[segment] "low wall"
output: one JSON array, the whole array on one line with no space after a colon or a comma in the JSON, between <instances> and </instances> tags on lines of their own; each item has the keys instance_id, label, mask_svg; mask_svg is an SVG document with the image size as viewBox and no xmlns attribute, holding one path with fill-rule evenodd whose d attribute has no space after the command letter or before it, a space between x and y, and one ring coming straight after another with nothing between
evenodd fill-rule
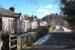
<instances>
[{"instance_id":1,"label":"low wall","mask_svg":"<svg viewBox=\"0 0 75 50\"><path fill-rule=\"evenodd\" d=\"M33 32L28 32L30 33L23 34L17 37L17 50L20 50L27 47L32 45L33 41L36 39L37 33Z\"/></svg>"}]
</instances>

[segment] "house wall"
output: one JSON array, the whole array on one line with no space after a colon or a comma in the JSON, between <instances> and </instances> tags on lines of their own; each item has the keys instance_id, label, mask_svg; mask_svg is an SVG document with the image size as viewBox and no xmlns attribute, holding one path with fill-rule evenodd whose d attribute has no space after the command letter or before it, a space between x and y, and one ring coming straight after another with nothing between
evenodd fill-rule
<instances>
[{"instance_id":1,"label":"house wall","mask_svg":"<svg viewBox=\"0 0 75 50\"><path fill-rule=\"evenodd\" d=\"M38 22L36 21L32 21L31 24L31 29L37 29L38 26Z\"/></svg>"},{"instance_id":2,"label":"house wall","mask_svg":"<svg viewBox=\"0 0 75 50\"><path fill-rule=\"evenodd\" d=\"M17 23L17 31L20 32L27 32L27 29L31 28L30 27L30 25L29 20L21 20L19 19Z\"/></svg>"},{"instance_id":3,"label":"house wall","mask_svg":"<svg viewBox=\"0 0 75 50\"><path fill-rule=\"evenodd\" d=\"M30 25L29 20L22 20L22 27L24 32L26 32L30 27Z\"/></svg>"},{"instance_id":4,"label":"house wall","mask_svg":"<svg viewBox=\"0 0 75 50\"><path fill-rule=\"evenodd\" d=\"M41 21L40 24L40 26L47 26L47 22L45 21Z\"/></svg>"},{"instance_id":5,"label":"house wall","mask_svg":"<svg viewBox=\"0 0 75 50\"><path fill-rule=\"evenodd\" d=\"M17 25L17 31L18 33L23 31L22 28L22 20L18 20Z\"/></svg>"},{"instance_id":6,"label":"house wall","mask_svg":"<svg viewBox=\"0 0 75 50\"><path fill-rule=\"evenodd\" d=\"M13 27L13 18L3 17L2 18L2 30L5 32L15 29Z\"/></svg>"},{"instance_id":7,"label":"house wall","mask_svg":"<svg viewBox=\"0 0 75 50\"><path fill-rule=\"evenodd\" d=\"M3 17L2 18L2 30L5 32L10 31L14 31L14 27L15 25L14 24L15 22L13 18ZM27 30L28 28L29 30L30 26L29 20L22 20L18 19L17 24L17 30L18 34L20 32L26 32Z\"/></svg>"}]
</instances>

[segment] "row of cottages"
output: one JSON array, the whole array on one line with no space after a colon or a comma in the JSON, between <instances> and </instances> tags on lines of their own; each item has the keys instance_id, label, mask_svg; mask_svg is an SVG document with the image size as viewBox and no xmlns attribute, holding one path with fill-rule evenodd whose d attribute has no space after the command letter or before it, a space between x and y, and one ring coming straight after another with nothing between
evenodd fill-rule
<instances>
[{"instance_id":1,"label":"row of cottages","mask_svg":"<svg viewBox=\"0 0 75 50\"><path fill-rule=\"evenodd\" d=\"M8 10L3 8L0 8L0 16L2 17L0 18L0 30L2 30L3 32L8 32L8 31L11 31L12 32L16 31L17 33L20 33L20 32L27 32L28 29L36 29L37 28L37 21L34 21L31 19L31 17L20 16L21 14L19 13L15 13L14 10L11 10L11 8ZM18 17L18 19L16 19L17 20L17 22L15 22L15 18ZM17 25L15 26L15 25ZM14 8L13 9L14 9ZM16 23L16 24L15 24ZM16 29L16 30L15 30Z\"/></svg>"},{"instance_id":2,"label":"row of cottages","mask_svg":"<svg viewBox=\"0 0 75 50\"><path fill-rule=\"evenodd\" d=\"M39 26L47 26L47 22L43 20L41 20L39 21L39 19L38 18L35 18L36 17L33 18L28 16L21 16L21 13L15 13L15 11L14 8L11 7L11 8L9 8L9 10L7 10L3 8L0 8L0 16L2 17L0 18L0 30L2 30L3 32L7 32L10 31L13 32L16 31L17 33L20 33L20 32L27 32L28 29L38 29ZM17 21L15 22L15 17ZM17 25L15 26L15 25ZM15 24L16 23L16 24ZM16 29L16 30L15 30Z\"/></svg>"},{"instance_id":3,"label":"row of cottages","mask_svg":"<svg viewBox=\"0 0 75 50\"><path fill-rule=\"evenodd\" d=\"M18 32L28 32L26 31L30 30L38 29L39 26L47 26L47 22L45 21L38 21L38 18L34 18L25 16L21 16L19 20L18 21L18 27L17 25L18 30L17 28Z\"/></svg>"},{"instance_id":4,"label":"row of cottages","mask_svg":"<svg viewBox=\"0 0 75 50\"><path fill-rule=\"evenodd\" d=\"M15 21L17 21L18 17L19 19L21 15L21 13L16 13L14 12L14 8L12 7L8 9L10 10L5 9L0 7L0 30L4 32L8 32L9 31L14 32L16 28L16 24L17 25Z\"/></svg>"}]
</instances>

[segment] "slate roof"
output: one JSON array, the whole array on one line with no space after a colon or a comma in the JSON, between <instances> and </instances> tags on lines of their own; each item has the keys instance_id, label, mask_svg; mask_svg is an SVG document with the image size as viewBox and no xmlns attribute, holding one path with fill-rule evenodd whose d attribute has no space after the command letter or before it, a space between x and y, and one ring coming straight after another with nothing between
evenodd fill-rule
<instances>
[{"instance_id":1,"label":"slate roof","mask_svg":"<svg viewBox=\"0 0 75 50\"><path fill-rule=\"evenodd\" d=\"M18 19L21 15L21 13L15 13L11 11L0 7L0 16L13 18L18 17Z\"/></svg>"}]
</instances>

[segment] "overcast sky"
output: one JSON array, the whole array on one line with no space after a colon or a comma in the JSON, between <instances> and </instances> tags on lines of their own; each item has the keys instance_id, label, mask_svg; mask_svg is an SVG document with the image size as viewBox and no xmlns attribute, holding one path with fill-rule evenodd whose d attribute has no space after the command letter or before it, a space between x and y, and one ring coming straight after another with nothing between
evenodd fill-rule
<instances>
[{"instance_id":1,"label":"overcast sky","mask_svg":"<svg viewBox=\"0 0 75 50\"><path fill-rule=\"evenodd\" d=\"M60 12L60 8L59 3L60 5L59 0L0 0L0 6L7 9L12 6L15 7L16 11L17 12L21 12L22 14L35 15L39 17L40 18L44 17L46 15L53 13L59 13Z\"/></svg>"}]
</instances>

